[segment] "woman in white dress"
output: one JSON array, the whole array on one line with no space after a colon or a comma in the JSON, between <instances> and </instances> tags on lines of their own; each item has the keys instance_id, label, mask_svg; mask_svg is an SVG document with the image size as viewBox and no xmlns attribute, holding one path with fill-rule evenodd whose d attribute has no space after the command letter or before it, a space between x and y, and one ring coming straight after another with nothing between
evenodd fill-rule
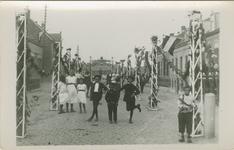
<instances>
[{"instance_id":1,"label":"woman in white dress","mask_svg":"<svg viewBox=\"0 0 234 150\"><path fill-rule=\"evenodd\" d=\"M68 103L69 97L67 89L67 86L65 82L65 77L66 76L62 75L60 76L60 80L58 84L59 99L60 105L60 110L58 114L65 113L63 110L63 106L67 101Z\"/></svg>"},{"instance_id":2,"label":"woman in white dress","mask_svg":"<svg viewBox=\"0 0 234 150\"><path fill-rule=\"evenodd\" d=\"M83 78L80 78L79 83L77 86L78 97L79 103L80 113L82 113L82 106L83 104L84 113L86 113L86 109L85 105L87 102L86 96L87 88L86 84L83 83Z\"/></svg>"},{"instance_id":3,"label":"woman in white dress","mask_svg":"<svg viewBox=\"0 0 234 150\"><path fill-rule=\"evenodd\" d=\"M72 69L70 72L70 75L66 77L67 88L68 90L69 98L69 102L71 105L71 112L75 112L73 108L73 104L76 103L77 103L77 97L78 97L76 89L77 79L74 75L74 71ZM66 103L67 108L67 112L69 112L68 107L68 105L70 104Z\"/></svg>"}]
</instances>

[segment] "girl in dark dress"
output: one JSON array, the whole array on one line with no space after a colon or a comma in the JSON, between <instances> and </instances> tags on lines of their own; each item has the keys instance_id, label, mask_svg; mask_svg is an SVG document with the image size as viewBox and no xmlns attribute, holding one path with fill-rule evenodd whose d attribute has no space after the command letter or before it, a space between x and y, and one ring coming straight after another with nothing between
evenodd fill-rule
<instances>
[{"instance_id":1,"label":"girl in dark dress","mask_svg":"<svg viewBox=\"0 0 234 150\"><path fill-rule=\"evenodd\" d=\"M136 107L141 113L141 111L140 104L135 105L135 100L136 102L135 95L141 94L140 93L140 92L138 88L134 85L131 83L134 81L134 77L133 76L129 76L128 79L128 83L123 86L123 87L118 90L120 91L125 90L125 93L123 101L127 102L126 103L126 107L127 111L130 111L130 116L129 123L133 123L132 120L133 112Z\"/></svg>"}]
</instances>

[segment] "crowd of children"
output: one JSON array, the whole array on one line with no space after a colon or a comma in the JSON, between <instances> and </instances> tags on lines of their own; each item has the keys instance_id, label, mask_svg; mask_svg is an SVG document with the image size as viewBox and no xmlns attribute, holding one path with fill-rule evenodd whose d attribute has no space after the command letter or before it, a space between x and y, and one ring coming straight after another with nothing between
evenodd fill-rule
<instances>
[{"instance_id":1,"label":"crowd of children","mask_svg":"<svg viewBox=\"0 0 234 150\"><path fill-rule=\"evenodd\" d=\"M140 94L141 91L133 84L132 84L134 80L134 76L129 75L127 79L127 83L121 87L119 82L119 78L112 78L107 75L107 83L106 85L101 82L102 77L100 75L96 75L92 78L95 80L91 82L90 77L88 73L83 77L83 76L76 77L73 71L70 71L70 75L65 78L65 76L60 76L60 81L58 85L60 108L59 114L64 113L63 107L66 103L66 112L69 112L69 103L71 108L70 111L75 112L73 105L78 102L79 104L80 113L82 113L82 107L86 114L86 109L85 105L87 102L88 93L90 87L90 99L93 103L93 111L91 117L86 121L91 121L95 117L96 117L95 121L98 121L98 106L101 99L102 99L103 91L107 91L106 96L105 94L105 99L107 103L109 120L111 124L117 123L117 111L118 103L120 96L120 91L125 90L125 94L123 100L126 104L126 110L130 112L129 123L133 123L132 121L133 113L136 108L141 112L140 104L135 105L136 99L136 95ZM181 133L181 137L178 142L185 142L184 134L186 128L187 136L187 142L190 143L192 142L191 138L192 126L193 108L197 106L197 102L190 94L191 91L190 86L184 86L184 93L179 98L178 102L177 102L179 110L178 116L179 132ZM161 101L157 101L156 104Z\"/></svg>"},{"instance_id":2,"label":"crowd of children","mask_svg":"<svg viewBox=\"0 0 234 150\"><path fill-rule=\"evenodd\" d=\"M136 102L135 96L140 94L140 90L134 85L132 83L134 80L134 76L128 76L128 83L121 87L119 81L120 77L116 76L108 77L107 80L106 85L101 82L102 77L99 75L95 75L92 82L88 72L83 76L74 74L74 71L71 70L68 76L66 77L62 75L60 77L60 81L58 84L59 99L60 105L60 109L59 114L65 113L63 107L66 103L66 112L70 112L75 112L74 107L73 109L74 104L79 103L80 113L86 113L86 108L88 93L90 93L90 100L93 104L93 111L91 117L86 121L91 121L95 116L95 121L98 121L99 117L98 116L98 106L104 92L107 91L105 98L107 103L108 109L109 120L112 125L113 121L117 124L117 111L118 101L120 97L120 91L125 90L124 100L126 103L126 108L130 113L129 123L132 123L133 112L136 107L141 113L140 104L135 105L135 100ZM70 111L69 110L69 103L70 105Z\"/></svg>"}]
</instances>

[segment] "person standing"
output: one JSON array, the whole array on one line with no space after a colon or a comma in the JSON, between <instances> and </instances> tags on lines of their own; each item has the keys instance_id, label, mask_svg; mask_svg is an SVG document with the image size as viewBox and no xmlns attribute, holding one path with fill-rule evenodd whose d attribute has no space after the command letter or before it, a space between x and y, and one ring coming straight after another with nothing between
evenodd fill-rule
<instances>
[{"instance_id":1,"label":"person standing","mask_svg":"<svg viewBox=\"0 0 234 150\"><path fill-rule=\"evenodd\" d=\"M134 80L134 76L128 76L128 84L125 84L121 89L120 87L119 91L125 90L124 100L126 103L126 110L129 111L130 111L130 116L129 123L134 123L132 122L133 112L136 107L141 113L141 111L140 104L135 105L135 100L136 102L135 95L141 94L140 93L140 92L138 88L134 85L132 83Z\"/></svg>"},{"instance_id":2,"label":"person standing","mask_svg":"<svg viewBox=\"0 0 234 150\"><path fill-rule=\"evenodd\" d=\"M86 96L89 97L88 95L91 83L91 78L89 72L86 72L84 78L84 84L86 84L87 89Z\"/></svg>"},{"instance_id":3,"label":"person standing","mask_svg":"<svg viewBox=\"0 0 234 150\"><path fill-rule=\"evenodd\" d=\"M105 97L105 98L107 102L108 108L108 112L109 120L111 124L113 123L112 116L114 116L114 123L117 124L117 114L118 98L119 100L118 95L118 91L114 90L114 83L110 83L109 87L110 89L107 93Z\"/></svg>"},{"instance_id":4,"label":"person standing","mask_svg":"<svg viewBox=\"0 0 234 150\"><path fill-rule=\"evenodd\" d=\"M90 101L93 101L93 111L92 116L86 121L91 121L93 118L95 114L96 116L96 120L94 121L98 121L98 106L99 102L102 98L103 89L104 90L106 90L107 92L108 89L104 84L100 82L101 78L101 76L100 75L96 75L95 77L94 75L95 82L91 85L90 96Z\"/></svg>"},{"instance_id":5,"label":"person standing","mask_svg":"<svg viewBox=\"0 0 234 150\"><path fill-rule=\"evenodd\" d=\"M69 76L66 77L67 88L68 90L69 98L69 102L71 106L71 110L69 111L74 112L75 112L73 108L73 104L77 103L77 97L78 97L76 89L77 79L74 75L74 71L72 70L71 69ZM69 104L67 103L66 102L67 112L69 112L68 107Z\"/></svg>"},{"instance_id":6,"label":"person standing","mask_svg":"<svg viewBox=\"0 0 234 150\"><path fill-rule=\"evenodd\" d=\"M145 74L142 74L140 79L141 93L143 93L144 87L146 83L146 79L147 81Z\"/></svg>"},{"instance_id":7,"label":"person standing","mask_svg":"<svg viewBox=\"0 0 234 150\"><path fill-rule=\"evenodd\" d=\"M101 76L101 82L105 85L107 85L107 76L105 71Z\"/></svg>"},{"instance_id":8,"label":"person standing","mask_svg":"<svg viewBox=\"0 0 234 150\"><path fill-rule=\"evenodd\" d=\"M82 107L83 105L84 113L86 113L86 109L85 105L87 102L86 96L87 88L85 84L84 85L83 80L84 79L80 78L79 83L77 86L78 97L79 103L80 113L82 113Z\"/></svg>"},{"instance_id":9,"label":"person standing","mask_svg":"<svg viewBox=\"0 0 234 150\"><path fill-rule=\"evenodd\" d=\"M66 103L69 99L68 91L67 90L67 86L65 80L66 80L64 75L61 75L60 78L60 80L58 84L59 101L60 105L60 110L58 114L65 113L63 110L63 105L66 104Z\"/></svg>"},{"instance_id":10,"label":"person standing","mask_svg":"<svg viewBox=\"0 0 234 150\"><path fill-rule=\"evenodd\" d=\"M77 73L75 75L77 79L77 84L82 77L83 79L83 77L80 71L77 71Z\"/></svg>"},{"instance_id":11,"label":"person standing","mask_svg":"<svg viewBox=\"0 0 234 150\"><path fill-rule=\"evenodd\" d=\"M107 84L108 86L111 82L112 74L111 69L107 75Z\"/></svg>"},{"instance_id":12,"label":"person standing","mask_svg":"<svg viewBox=\"0 0 234 150\"><path fill-rule=\"evenodd\" d=\"M179 131L181 134L181 140L180 138L179 142L185 142L184 137L185 127L188 135L188 139L187 142L190 143L193 141L191 139L192 125L193 107L196 107L196 102L193 97L190 93L191 89L190 86L185 86L184 89L184 94L182 94L179 98L178 102L177 103L179 109L178 118L179 127Z\"/></svg>"}]
</instances>

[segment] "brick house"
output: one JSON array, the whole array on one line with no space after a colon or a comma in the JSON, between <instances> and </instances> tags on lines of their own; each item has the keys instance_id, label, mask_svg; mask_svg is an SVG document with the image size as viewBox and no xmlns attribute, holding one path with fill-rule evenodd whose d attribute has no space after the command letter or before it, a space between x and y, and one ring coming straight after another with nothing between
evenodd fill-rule
<instances>
[{"instance_id":1,"label":"brick house","mask_svg":"<svg viewBox=\"0 0 234 150\"><path fill-rule=\"evenodd\" d=\"M169 54L167 54L167 56L173 63L176 67L177 68L184 72L186 63L189 59L188 55L190 50L189 49L189 38L187 32L188 29L184 26L182 26L181 29L180 33L175 36L182 39L179 43L175 45L173 56ZM218 57L219 59L219 35L220 31L219 20L219 13L213 12L211 12L210 17L204 20L203 21L203 26L205 30L205 34L207 42L209 43L214 50L214 52ZM162 56L160 54L158 57L158 72L159 78L158 82L159 86L163 86L170 87L175 90L176 90L178 84L181 85L183 80L179 79L178 80L178 75L170 68L169 67L166 62L162 60ZM204 54L202 58L205 58ZM181 87L180 85L180 89L181 91Z\"/></svg>"},{"instance_id":2,"label":"brick house","mask_svg":"<svg viewBox=\"0 0 234 150\"><path fill-rule=\"evenodd\" d=\"M44 33L43 23L41 27L36 21L35 21L30 18L30 10L28 10L27 17L27 30L28 34L27 35L28 45L31 50L31 55L33 59L35 64L41 69L47 72L51 71L52 69L52 67L54 44L55 41L49 33L45 32ZM37 72L37 70L33 68L32 68L28 71L30 71L30 77L28 85L28 89L29 91L35 89L40 88L40 84L42 83L42 78ZM42 77L44 78L47 80L51 80L51 75L47 77Z\"/></svg>"}]
</instances>

